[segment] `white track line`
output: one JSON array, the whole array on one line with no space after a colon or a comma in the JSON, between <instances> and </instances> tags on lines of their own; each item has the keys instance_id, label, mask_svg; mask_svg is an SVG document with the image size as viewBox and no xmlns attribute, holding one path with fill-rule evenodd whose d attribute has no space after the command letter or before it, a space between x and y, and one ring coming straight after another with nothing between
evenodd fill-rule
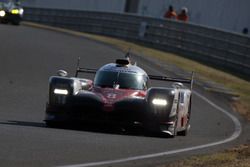
<instances>
[{"instance_id":1,"label":"white track line","mask_svg":"<svg viewBox=\"0 0 250 167\"><path fill-rule=\"evenodd\" d=\"M87 167L104 165L108 165L117 163L121 163L138 160L153 158L163 156L180 153L190 151L206 148L222 144L229 142L234 140L240 136L242 130L240 121L233 115L224 109L220 107L208 99L197 92L195 91L192 92L197 95L197 96L205 101L216 109L220 111L224 114L228 116L233 122L235 126L234 132L229 138L215 142L210 143L202 145L180 149L169 151L157 153L142 155L131 157L124 158L112 160L102 161L96 162L92 162L80 164L71 165L59 166L62 167ZM150 69L159 73L160 72L147 65L146 66ZM162 73L161 73L161 74L165 75Z\"/></svg>"}]
</instances>

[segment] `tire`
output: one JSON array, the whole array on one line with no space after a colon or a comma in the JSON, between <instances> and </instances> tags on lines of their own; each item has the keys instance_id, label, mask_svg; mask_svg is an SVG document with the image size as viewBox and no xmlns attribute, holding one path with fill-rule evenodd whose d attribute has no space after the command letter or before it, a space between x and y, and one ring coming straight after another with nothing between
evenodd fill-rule
<instances>
[{"instance_id":1,"label":"tire","mask_svg":"<svg viewBox=\"0 0 250 167\"><path fill-rule=\"evenodd\" d=\"M178 132L177 135L182 136L187 136L189 130L188 130L190 125L189 125L184 129L186 130L180 131Z\"/></svg>"}]
</instances>

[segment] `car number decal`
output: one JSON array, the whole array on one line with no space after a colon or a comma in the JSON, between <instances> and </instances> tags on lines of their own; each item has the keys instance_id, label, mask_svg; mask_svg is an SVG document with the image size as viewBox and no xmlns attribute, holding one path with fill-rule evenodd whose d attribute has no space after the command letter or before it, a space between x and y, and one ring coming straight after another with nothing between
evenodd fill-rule
<instances>
[{"instance_id":1,"label":"car number decal","mask_svg":"<svg viewBox=\"0 0 250 167\"><path fill-rule=\"evenodd\" d=\"M108 93L107 96L107 98L114 99L116 98L117 94L113 93Z\"/></svg>"}]
</instances>

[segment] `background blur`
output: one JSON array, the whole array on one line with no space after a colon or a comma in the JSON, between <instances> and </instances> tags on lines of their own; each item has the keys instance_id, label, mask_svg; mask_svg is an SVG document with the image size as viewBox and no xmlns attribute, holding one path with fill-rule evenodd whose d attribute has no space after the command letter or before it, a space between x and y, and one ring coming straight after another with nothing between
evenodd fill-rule
<instances>
[{"instance_id":1,"label":"background blur","mask_svg":"<svg viewBox=\"0 0 250 167\"><path fill-rule=\"evenodd\" d=\"M102 11L115 12L124 13L122 12L135 13L141 15L162 18L167 9L169 5L173 6L178 14L183 6L187 7L189 16L191 22L198 24L209 26L236 32L241 32L245 28L250 28L250 13L249 9L250 5L250 0L184 0L23 0L22 2L23 6L32 7L47 8L68 9L81 10Z\"/></svg>"}]
</instances>

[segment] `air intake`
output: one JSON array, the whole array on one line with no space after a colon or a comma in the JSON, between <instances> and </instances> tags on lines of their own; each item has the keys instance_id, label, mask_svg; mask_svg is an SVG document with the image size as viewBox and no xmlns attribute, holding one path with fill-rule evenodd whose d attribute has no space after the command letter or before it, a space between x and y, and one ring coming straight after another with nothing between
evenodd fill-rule
<instances>
[{"instance_id":1,"label":"air intake","mask_svg":"<svg viewBox=\"0 0 250 167\"><path fill-rule=\"evenodd\" d=\"M116 64L121 66L125 66L130 64L129 60L125 59L117 59L116 62Z\"/></svg>"}]
</instances>

